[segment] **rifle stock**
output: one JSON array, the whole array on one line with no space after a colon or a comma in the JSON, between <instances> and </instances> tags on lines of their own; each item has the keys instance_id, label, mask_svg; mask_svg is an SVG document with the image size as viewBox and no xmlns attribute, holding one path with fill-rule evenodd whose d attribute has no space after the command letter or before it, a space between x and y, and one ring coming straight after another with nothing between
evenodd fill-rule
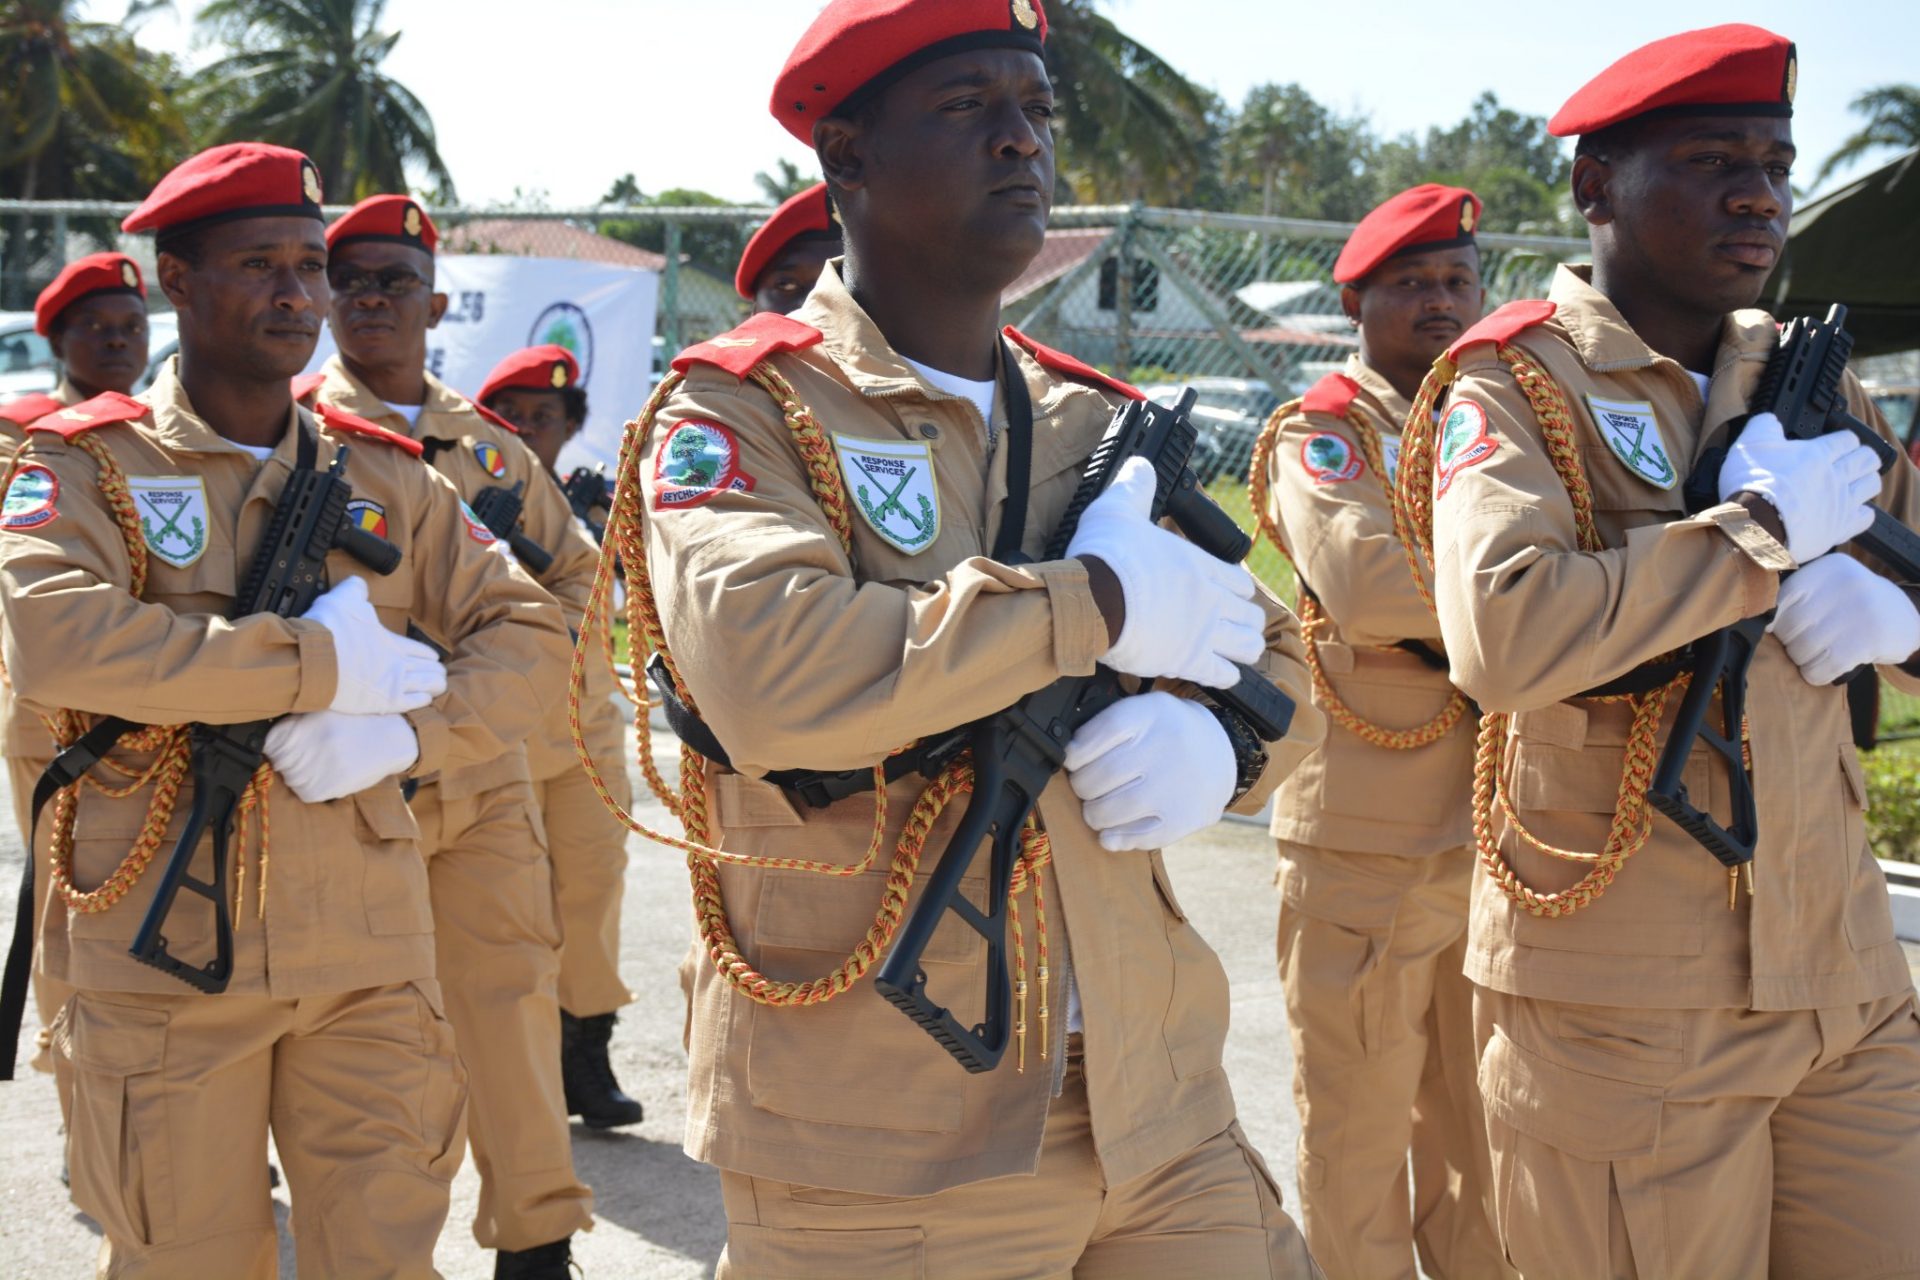
<instances>
[{"instance_id":1,"label":"rifle stock","mask_svg":"<svg viewBox=\"0 0 1920 1280\"><path fill-rule=\"evenodd\" d=\"M552 555L521 529L526 480L516 482L511 488L495 486L484 489L476 497L472 505L473 514L498 538L505 541L519 562L536 576L543 574L552 566Z\"/></svg>"}]
</instances>

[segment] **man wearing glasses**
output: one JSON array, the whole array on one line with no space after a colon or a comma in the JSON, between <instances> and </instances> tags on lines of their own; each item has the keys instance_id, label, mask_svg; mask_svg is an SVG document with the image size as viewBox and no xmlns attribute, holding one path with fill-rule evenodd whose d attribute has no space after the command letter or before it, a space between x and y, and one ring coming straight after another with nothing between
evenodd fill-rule
<instances>
[{"instance_id":1,"label":"man wearing glasses","mask_svg":"<svg viewBox=\"0 0 1920 1280\"><path fill-rule=\"evenodd\" d=\"M483 1185L473 1233L481 1246L498 1250L495 1277L567 1277L571 1233L591 1226L591 1193L574 1176L561 1070L561 1026L557 992L560 940L547 844L524 745L486 764L425 779L411 801L428 861L438 964L460 1053L471 1075L469 1133ZM424 461L449 480L469 507L485 488L522 486L524 534L553 558L533 576L557 598L576 632L597 564L597 548L574 524L567 502L517 436L426 370L426 333L443 315L449 299L432 288L437 230L420 205L404 195L381 195L364 200L327 229L330 323L339 351L318 374L296 381L296 396L345 410L421 442ZM483 526L469 525L474 537L493 541Z\"/></svg>"}]
</instances>

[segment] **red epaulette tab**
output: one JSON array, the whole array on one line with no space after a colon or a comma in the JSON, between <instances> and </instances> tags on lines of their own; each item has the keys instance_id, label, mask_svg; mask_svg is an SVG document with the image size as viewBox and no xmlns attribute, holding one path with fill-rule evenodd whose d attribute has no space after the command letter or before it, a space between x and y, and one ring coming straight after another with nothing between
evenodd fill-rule
<instances>
[{"instance_id":1,"label":"red epaulette tab","mask_svg":"<svg viewBox=\"0 0 1920 1280\"><path fill-rule=\"evenodd\" d=\"M291 389L294 400L312 404L312 398L325 381L326 375L322 372L299 375L291 379Z\"/></svg>"},{"instance_id":2,"label":"red epaulette tab","mask_svg":"<svg viewBox=\"0 0 1920 1280\"><path fill-rule=\"evenodd\" d=\"M422 444L343 410L323 403L316 406L313 411L323 425L333 430L374 438L419 457L425 453Z\"/></svg>"},{"instance_id":3,"label":"red epaulette tab","mask_svg":"<svg viewBox=\"0 0 1920 1280\"><path fill-rule=\"evenodd\" d=\"M482 405L477 401L469 401L471 405L482 418L491 424L517 437L523 434L517 427L500 415Z\"/></svg>"},{"instance_id":4,"label":"red epaulette tab","mask_svg":"<svg viewBox=\"0 0 1920 1280\"><path fill-rule=\"evenodd\" d=\"M1345 416L1353 401L1360 394L1360 386L1351 378L1339 372L1327 375L1314 384L1301 398L1301 410L1339 417Z\"/></svg>"},{"instance_id":5,"label":"red epaulette tab","mask_svg":"<svg viewBox=\"0 0 1920 1280\"><path fill-rule=\"evenodd\" d=\"M62 403L49 395L38 393L32 393L0 406L0 419L23 427L62 408Z\"/></svg>"},{"instance_id":6,"label":"red epaulette tab","mask_svg":"<svg viewBox=\"0 0 1920 1280\"><path fill-rule=\"evenodd\" d=\"M118 392L105 392L100 395L72 406L61 407L27 426L30 432L51 433L69 439L101 426L143 418L150 412L149 407L136 399Z\"/></svg>"},{"instance_id":7,"label":"red epaulette tab","mask_svg":"<svg viewBox=\"0 0 1920 1280\"><path fill-rule=\"evenodd\" d=\"M774 354L805 349L822 341L824 335L817 329L778 313L764 312L751 317L728 333L688 348L672 360L672 369L683 374L694 364L712 365L743 380L755 366Z\"/></svg>"},{"instance_id":8,"label":"red epaulette tab","mask_svg":"<svg viewBox=\"0 0 1920 1280\"><path fill-rule=\"evenodd\" d=\"M1048 347L1028 337L1009 325L1003 329L1004 335L1021 346L1045 368L1081 380L1088 381L1131 400L1142 401L1147 398L1141 391L1090 366L1075 357Z\"/></svg>"},{"instance_id":9,"label":"red epaulette tab","mask_svg":"<svg viewBox=\"0 0 1920 1280\"><path fill-rule=\"evenodd\" d=\"M1457 362L1461 353L1470 346L1486 342L1504 344L1523 331L1544 322L1555 314L1556 305L1546 300L1530 299L1511 302L1502 306L1472 326L1449 346L1445 354L1449 360Z\"/></svg>"}]
</instances>

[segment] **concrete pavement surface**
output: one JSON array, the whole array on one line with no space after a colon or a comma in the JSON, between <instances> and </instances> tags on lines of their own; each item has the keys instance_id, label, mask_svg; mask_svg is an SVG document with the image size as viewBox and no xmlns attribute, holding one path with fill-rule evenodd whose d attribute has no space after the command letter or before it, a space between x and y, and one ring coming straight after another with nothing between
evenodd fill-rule
<instances>
[{"instance_id":1,"label":"concrete pavement surface","mask_svg":"<svg viewBox=\"0 0 1920 1280\"><path fill-rule=\"evenodd\" d=\"M638 1000L623 1012L612 1043L615 1066L627 1090L645 1103L647 1119L635 1129L596 1134L575 1123L573 1149L578 1174L595 1191L597 1227L575 1241L575 1255L588 1280L690 1280L711 1275L725 1236L716 1175L678 1149L685 1115L685 1061L681 1044L684 1011L674 970L692 936L688 878L681 855L633 836L623 919L623 971ZM1166 859L1183 907L1225 961L1232 988L1232 1024L1225 1055L1244 1127L1276 1173L1294 1211L1297 1126L1290 1094L1291 1055L1273 954L1277 911L1272 842L1261 827L1229 822L1171 848ZM58 1110L51 1078L26 1070L23 1046L19 1079L0 1088L0 1274L18 1280L79 1280L92 1275L99 1231L71 1205L62 1184ZM435 1258L448 1280L484 1280L492 1275L492 1255L474 1244L470 1231L479 1180L469 1160L454 1183L451 1215ZM21 842L10 828L0 832L0 900L11 905L18 881ZM273 1192L281 1231L281 1277L296 1275L287 1229L287 1189ZM677 831L677 826L651 798L639 815L654 829ZM656 752L671 778L674 743L662 736ZM646 794L635 769L635 794ZM1909 948L1919 969L1920 948Z\"/></svg>"}]
</instances>

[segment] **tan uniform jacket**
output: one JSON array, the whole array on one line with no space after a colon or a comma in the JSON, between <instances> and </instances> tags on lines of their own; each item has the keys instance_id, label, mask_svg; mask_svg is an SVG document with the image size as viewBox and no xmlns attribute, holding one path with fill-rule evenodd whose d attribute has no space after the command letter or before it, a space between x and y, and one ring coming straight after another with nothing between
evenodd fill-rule
<instances>
[{"instance_id":1,"label":"tan uniform jacket","mask_svg":"<svg viewBox=\"0 0 1920 1280\"><path fill-rule=\"evenodd\" d=\"M1447 676L1394 644L1413 639L1440 650L1439 625L1412 580L1405 552L1395 533L1389 477L1376 475L1347 416L1300 410L1282 422L1269 468L1269 508L1303 583L1319 600L1325 620L1319 628L1317 651L1330 685L1355 714L1387 729L1413 728L1428 723L1444 708L1453 691ZM1473 722L1469 714L1443 740L1403 752L1373 745L1330 720L1326 739L1279 788L1274 801L1272 833L1284 841L1325 849L1424 857L1462 846L1469 838ZM1355 354L1345 372L1361 389L1351 408L1378 434L1391 472L1409 402ZM1346 460L1331 471L1308 458L1308 443L1323 434L1337 438L1325 455Z\"/></svg>"},{"instance_id":2,"label":"tan uniform jacket","mask_svg":"<svg viewBox=\"0 0 1920 1280\"><path fill-rule=\"evenodd\" d=\"M517 436L482 417L469 399L425 373L427 394L417 421L413 425L352 376L337 354L327 362L316 398L423 443L429 461L470 505L484 489L524 483L523 529L529 538L553 556L553 564L536 578L560 604L570 628L578 635L598 562L598 548L579 526L557 484ZM438 779L443 795L463 798L508 781L550 777L577 760L566 718L566 699L563 695L547 705L545 719L526 740L526 765L514 752L479 768L459 770ZM603 703L612 689L603 662L589 664L590 691Z\"/></svg>"},{"instance_id":3,"label":"tan uniform jacket","mask_svg":"<svg viewBox=\"0 0 1920 1280\"><path fill-rule=\"evenodd\" d=\"M1703 449L1724 441L1724 425L1744 412L1778 336L1772 317L1750 310L1727 316L1705 405L1686 370L1651 351L1580 271L1561 269L1550 290L1557 314L1513 340L1565 392L1594 496L1595 517L1606 551L1577 552L1571 503L1546 455L1532 409L1489 343L1465 351L1450 405L1480 405L1494 446L1481 462L1459 468L1433 506L1437 608L1456 683L1488 709L1515 712L1501 767L1513 804L1533 834L1564 849L1601 849L1620 780L1629 709L1575 696L1714 630L1773 607L1784 551L1732 504L1688 518L1681 487ZM1779 643L1767 636L1752 668L1748 705L1760 841L1753 867L1755 894L1728 910L1726 869L1673 823L1655 814L1650 839L1596 903L1566 919L1537 918L1515 906L1484 876L1477 882L1467 970L1477 983L1520 995L1611 1006L1801 1008L1864 1002L1907 989L1911 979L1891 923L1886 887L1864 835L1865 786L1841 688L1810 688ZM1501 845L1526 883L1543 892L1568 887L1586 868L1523 849L1501 822ZM1685 774L1689 793L1724 821L1729 815L1725 769L1698 746ZM1904 459L1886 479L1881 503L1910 523L1920 521L1920 483ZM1851 412L1885 431L1879 415L1849 376ZM1622 429L1602 434L1590 397L1608 404ZM1671 481L1663 488L1628 464L1638 444L1640 470ZM1632 429L1649 411L1659 427L1657 433Z\"/></svg>"},{"instance_id":4,"label":"tan uniform jacket","mask_svg":"<svg viewBox=\"0 0 1920 1280\"><path fill-rule=\"evenodd\" d=\"M0 720L3 724L4 754L8 759L42 761L50 759L51 740L37 716L20 711L12 695L10 680L7 687L0 691ZM0 414L0 475L9 466L26 439L26 423ZM64 378L49 396L63 406L75 405L84 397ZM24 799L15 796L16 812L26 812ZM23 825L22 840L26 840L28 834Z\"/></svg>"},{"instance_id":5,"label":"tan uniform jacket","mask_svg":"<svg viewBox=\"0 0 1920 1280\"><path fill-rule=\"evenodd\" d=\"M264 615L229 621L226 615L293 463L297 435L290 429L264 465L216 434L194 414L171 364L145 398L153 412L137 424L105 424L96 431L128 477L187 477L205 491L205 547L185 568L151 555L145 597L132 597L125 542L99 489L96 460L56 435L34 432L22 456L49 468L58 480L57 517L35 529L0 529L0 607L5 611L6 664L25 713L64 707L151 724L234 723L326 708L336 692L332 634L315 622ZM363 575L382 622L398 633L410 619L453 642L446 693L408 717L419 739L418 773L489 760L512 747L554 697L567 639L560 614L545 593L471 531L454 493L400 448L367 436L321 429L318 465L326 468L342 443L352 447L347 473L357 499L373 502L403 560L391 576L373 576L342 551L329 556L330 576ZM257 835L245 847L248 886L237 914L233 993L290 997L339 992L432 975L432 919L414 822L394 779L338 801L306 805L281 783L268 792L271 838L265 925L257 917ZM181 994L180 983L126 955L192 797L184 787L157 861L120 903L97 915L49 911L42 965L52 974L87 988ZM81 798L74 878L83 889L99 885L127 852L147 810L148 789L117 801L88 788ZM211 941L211 912L185 894L167 927L177 953L201 954ZM296 409L292 419L312 431L314 417ZM210 875L210 855L203 852L193 872Z\"/></svg>"},{"instance_id":6,"label":"tan uniform jacket","mask_svg":"<svg viewBox=\"0 0 1920 1280\"><path fill-rule=\"evenodd\" d=\"M880 538L853 499L853 555L844 554L815 497L780 411L765 389L697 364L660 413L645 454L648 565L670 647L702 713L741 771L715 777L717 821L727 849L853 863L865 852L874 815L870 794L811 811L756 776L771 769L868 767L907 742L992 714L1063 675L1090 673L1108 641L1080 564L1066 560L1011 568L986 559L1004 504L1006 462L969 401L931 390L889 346L830 269L795 319L824 331L824 343L770 361L831 433L891 449L935 477L939 531L914 555ZM696 1158L755 1176L877 1194L912 1195L1035 1168L1050 1093L1058 1085L1069 969L1083 1002L1094 1141L1110 1185L1151 1169L1226 1127L1234 1110L1220 1058L1228 1013L1222 966L1181 913L1158 854L1102 852L1062 774L1037 805L1054 847L1046 901L1052 946L1050 1062L1040 1062L1037 1028L1021 1075L1012 1052L994 1072L972 1076L863 980L842 998L813 1009L765 1008L731 992L702 953L692 955L691 1093L687 1148ZM815 979L841 962L870 925L885 879L885 852L874 871L842 879L799 871L722 870L732 926L748 957L776 979ZM1111 394L1051 372L1021 352L1016 359L1034 411L1031 500L1023 548L1040 555L1116 402ZM679 425L698 420L737 442L737 468L721 493L661 510L656 451ZM1253 812L1323 732L1308 701L1296 620L1269 596L1269 674L1300 704L1291 737L1273 747L1268 771L1236 807ZM985 947L947 922L926 953L932 993L965 1021L979 1017ZM912 776L891 787L888 849L922 784ZM923 871L930 869L966 806L961 799L933 827ZM981 897L988 858L979 856L965 885ZM1028 967L1035 961L1031 904L1025 905Z\"/></svg>"}]
</instances>

